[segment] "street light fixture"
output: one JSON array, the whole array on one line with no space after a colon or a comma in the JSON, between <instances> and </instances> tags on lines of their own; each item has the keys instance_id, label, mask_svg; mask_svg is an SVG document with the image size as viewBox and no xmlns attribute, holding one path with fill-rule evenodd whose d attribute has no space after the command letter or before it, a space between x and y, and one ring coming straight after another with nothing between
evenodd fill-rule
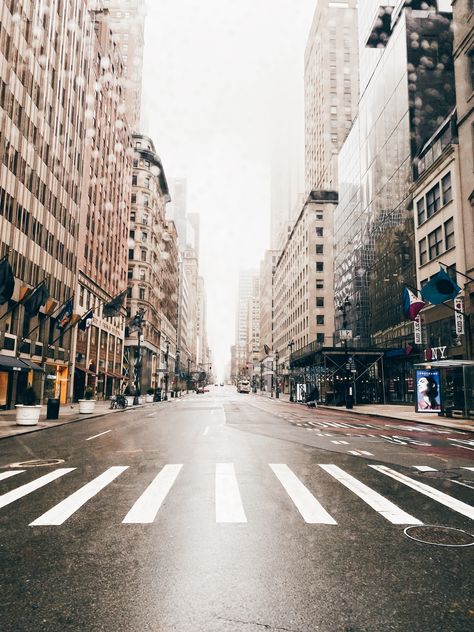
<instances>
[{"instance_id":1,"label":"street light fixture","mask_svg":"<svg viewBox=\"0 0 474 632\"><path fill-rule=\"evenodd\" d=\"M292 402L294 401L293 389L292 370L291 361L292 363L292 351L294 344L295 344L293 339L292 339L288 342L289 354L289 380L290 392L289 401Z\"/></svg>"}]
</instances>

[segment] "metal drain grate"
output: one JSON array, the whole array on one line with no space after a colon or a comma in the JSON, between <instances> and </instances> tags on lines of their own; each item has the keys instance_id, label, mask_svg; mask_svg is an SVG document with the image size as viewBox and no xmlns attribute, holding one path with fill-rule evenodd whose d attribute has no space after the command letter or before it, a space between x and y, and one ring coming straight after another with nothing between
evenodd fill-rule
<instances>
[{"instance_id":1,"label":"metal drain grate","mask_svg":"<svg viewBox=\"0 0 474 632\"><path fill-rule=\"evenodd\" d=\"M404 529L404 532L407 537L416 541L428 544L451 547L461 547L474 545L474 536L462 530L449 527L433 525L423 525L419 526L410 526Z\"/></svg>"},{"instance_id":2,"label":"metal drain grate","mask_svg":"<svg viewBox=\"0 0 474 632\"><path fill-rule=\"evenodd\" d=\"M65 462L63 459L55 458L48 459L38 459L27 461L9 464L8 468L24 468L33 467L52 466L61 464Z\"/></svg>"}]
</instances>

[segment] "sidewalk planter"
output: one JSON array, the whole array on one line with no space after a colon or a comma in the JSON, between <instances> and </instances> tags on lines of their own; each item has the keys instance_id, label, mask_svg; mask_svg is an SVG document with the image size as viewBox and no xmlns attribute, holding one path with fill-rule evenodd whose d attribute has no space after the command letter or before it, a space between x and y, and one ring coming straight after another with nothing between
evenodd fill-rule
<instances>
[{"instance_id":1,"label":"sidewalk planter","mask_svg":"<svg viewBox=\"0 0 474 632\"><path fill-rule=\"evenodd\" d=\"M41 411L41 405L37 405L31 406L19 404L15 406L16 410L16 425L28 426L37 425L38 423Z\"/></svg>"},{"instance_id":2,"label":"sidewalk planter","mask_svg":"<svg viewBox=\"0 0 474 632\"><path fill-rule=\"evenodd\" d=\"M127 402L127 406L129 407L133 406L134 398L134 396L127 395L126 397L125 395Z\"/></svg>"},{"instance_id":3,"label":"sidewalk planter","mask_svg":"<svg viewBox=\"0 0 474 632\"><path fill-rule=\"evenodd\" d=\"M147 394L145 397L145 402L148 403L153 403L153 395L151 395Z\"/></svg>"},{"instance_id":4,"label":"sidewalk planter","mask_svg":"<svg viewBox=\"0 0 474 632\"><path fill-rule=\"evenodd\" d=\"M90 414L94 412L95 408L95 400L85 399L79 399L79 413L82 414Z\"/></svg>"}]
</instances>

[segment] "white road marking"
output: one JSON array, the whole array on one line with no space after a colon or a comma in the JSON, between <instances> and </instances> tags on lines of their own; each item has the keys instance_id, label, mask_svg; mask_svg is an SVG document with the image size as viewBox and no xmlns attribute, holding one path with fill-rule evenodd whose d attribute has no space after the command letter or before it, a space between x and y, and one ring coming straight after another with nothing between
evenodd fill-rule
<instances>
[{"instance_id":1,"label":"white road marking","mask_svg":"<svg viewBox=\"0 0 474 632\"><path fill-rule=\"evenodd\" d=\"M459 481L455 480L451 480L451 482L455 483L462 486L467 487L471 489L474 489L474 486L467 483L466 483Z\"/></svg>"},{"instance_id":2,"label":"white road marking","mask_svg":"<svg viewBox=\"0 0 474 632\"><path fill-rule=\"evenodd\" d=\"M138 499L127 514L122 522L126 524L152 523L166 497L174 483L182 467L182 464L169 464L164 467Z\"/></svg>"},{"instance_id":3,"label":"white road marking","mask_svg":"<svg viewBox=\"0 0 474 632\"><path fill-rule=\"evenodd\" d=\"M339 445L341 442L336 440L331 440L332 443Z\"/></svg>"},{"instance_id":4,"label":"white road marking","mask_svg":"<svg viewBox=\"0 0 474 632\"><path fill-rule=\"evenodd\" d=\"M411 466L415 469L422 472L437 471L436 469L429 466L422 466L413 465L415 466Z\"/></svg>"},{"instance_id":5,"label":"white road marking","mask_svg":"<svg viewBox=\"0 0 474 632\"><path fill-rule=\"evenodd\" d=\"M420 521L402 510L400 508L377 492L361 482L337 466L321 464L319 466L350 490L386 519L393 524L422 524Z\"/></svg>"},{"instance_id":6,"label":"white road marking","mask_svg":"<svg viewBox=\"0 0 474 632\"><path fill-rule=\"evenodd\" d=\"M156 413L154 413L147 415L146 418L150 418L155 416Z\"/></svg>"},{"instance_id":7,"label":"white road marking","mask_svg":"<svg viewBox=\"0 0 474 632\"><path fill-rule=\"evenodd\" d=\"M234 467L233 463L216 463L215 480L216 523L246 523L247 519L243 507Z\"/></svg>"},{"instance_id":8,"label":"white road marking","mask_svg":"<svg viewBox=\"0 0 474 632\"><path fill-rule=\"evenodd\" d=\"M474 520L474 507L471 506L421 482L410 478L387 467L382 465L368 465L372 468L404 484L418 492L461 514Z\"/></svg>"},{"instance_id":9,"label":"white road marking","mask_svg":"<svg viewBox=\"0 0 474 632\"><path fill-rule=\"evenodd\" d=\"M453 447L455 447L467 449L473 451L474 451L474 448L469 447L464 445L459 445L450 443L452 444L449 444Z\"/></svg>"},{"instance_id":10,"label":"white road marking","mask_svg":"<svg viewBox=\"0 0 474 632\"><path fill-rule=\"evenodd\" d=\"M23 485L0 496L0 508L1 508L20 498L21 498L60 477L74 470L76 468L59 468L29 483Z\"/></svg>"},{"instance_id":11,"label":"white road marking","mask_svg":"<svg viewBox=\"0 0 474 632\"><path fill-rule=\"evenodd\" d=\"M356 456L361 456L360 452L359 452L355 450L352 450L348 451L348 453Z\"/></svg>"},{"instance_id":12,"label":"white road marking","mask_svg":"<svg viewBox=\"0 0 474 632\"><path fill-rule=\"evenodd\" d=\"M208 434L209 430L209 426L206 426L205 431L204 429L203 435L206 436Z\"/></svg>"},{"instance_id":13,"label":"white road marking","mask_svg":"<svg viewBox=\"0 0 474 632\"><path fill-rule=\"evenodd\" d=\"M129 466L116 466L108 468L105 472L88 483L66 498L30 524L30 526L38 526L61 525L74 513L89 500L127 469Z\"/></svg>"},{"instance_id":14,"label":"white road marking","mask_svg":"<svg viewBox=\"0 0 474 632\"><path fill-rule=\"evenodd\" d=\"M363 455L369 456L373 456L373 453L367 452L369 451L361 450L360 449L360 453Z\"/></svg>"},{"instance_id":15,"label":"white road marking","mask_svg":"<svg viewBox=\"0 0 474 632\"><path fill-rule=\"evenodd\" d=\"M1 473L0 474L0 481L3 480L7 479L17 474L24 472L26 470L11 470L13 471L9 471Z\"/></svg>"},{"instance_id":16,"label":"white road marking","mask_svg":"<svg viewBox=\"0 0 474 632\"><path fill-rule=\"evenodd\" d=\"M106 431L105 431L96 435L90 437L85 440L88 441L101 436L109 433L113 431L112 430L108 430Z\"/></svg>"},{"instance_id":17,"label":"white road marking","mask_svg":"<svg viewBox=\"0 0 474 632\"><path fill-rule=\"evenodd\" d=\"M307 524L327 524L336 525L337 523L313 495L297 477L286 464L268 464L279 480L285 490L288 494Z\"/></svg>"},{"instance_id":18,"label":"white road marking","mask_svg":"<svg viewBox=\"0 0 474 632\"><path fill-rule=\"evenodd\" d=\"M464 467L466 466L462 467L462 469L465 469L470 471L474 471L474 467Z\"/></svg>"}]
</instances>

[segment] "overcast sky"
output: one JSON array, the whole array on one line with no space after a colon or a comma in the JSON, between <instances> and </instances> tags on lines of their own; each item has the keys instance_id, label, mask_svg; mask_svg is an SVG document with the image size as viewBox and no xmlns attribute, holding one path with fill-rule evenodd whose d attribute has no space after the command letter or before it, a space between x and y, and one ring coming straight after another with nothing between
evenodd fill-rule
<instances>
[{"instance_id":1,"label":"overcast sky","mask_svg":"<svg viewBox=\"0 0 474 632\"><path fill-rule=\"evenodd\" d=\"M142 122L143 131L152 137L168 178L186 178L188 187L187 211L201 213L200 271L206 280L209 342L220 379L230 356L230 345L234 343L235 317L238 273L240 269L258 267L270 237L270 171L271 153L284 144L281 137L297 124L303 130L303 51L317 0L155 0L148 0L145 37Z\"/></svg>"}]
</instances>

